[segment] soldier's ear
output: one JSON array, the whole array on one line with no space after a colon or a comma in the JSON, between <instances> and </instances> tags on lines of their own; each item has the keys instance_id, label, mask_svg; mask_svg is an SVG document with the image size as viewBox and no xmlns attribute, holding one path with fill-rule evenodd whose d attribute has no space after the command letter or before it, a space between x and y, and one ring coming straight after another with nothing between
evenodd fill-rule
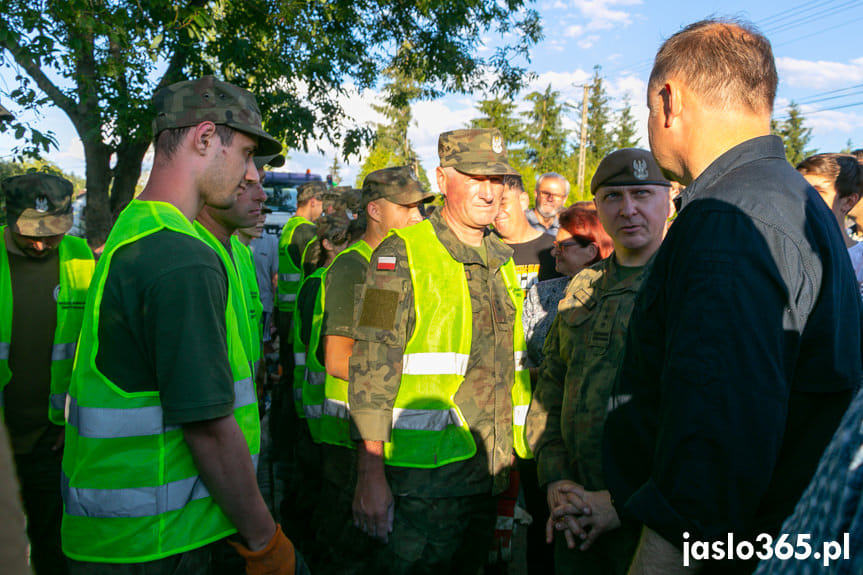
<instances>
[{"instance_id":1,"label":"soldier's ear","mask_svg":"<svg viewBox=\"0 0 863 575\"><path fill-rule=\"evenodd\" d=\"M193 138L193 146L199 155L205 155L210 146L213 142L213 138L216 137L216 128L214 122L207 121L199 124L192 130Z\"/></svg>"},{"instance_id":2,"label":"soldier's ear","mask_svg":"<svg viewBox=\"0 0 863 575\"><path fill-rule=\"evenodd\" d=\"M446 196L447 188L447 173L443 167L438 166L436 169L436 182L439 190L442 195Z\"/></svg>"}]
</instances>

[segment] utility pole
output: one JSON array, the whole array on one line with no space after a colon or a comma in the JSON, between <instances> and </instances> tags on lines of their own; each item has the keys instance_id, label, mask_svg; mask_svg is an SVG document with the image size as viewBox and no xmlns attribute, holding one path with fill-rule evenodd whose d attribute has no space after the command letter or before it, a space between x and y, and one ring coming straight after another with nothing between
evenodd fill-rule
<instances>
[{"instance_id":1,"label":"utility pole","mask_svg":"<svg viewBox=\"0 0 863 575\"><path fill-rule=\"evenodd\" d=\"M579 196L583 193L584 189L585 166L586 156L587 124L588 99L590 85L582 85L583 89L583 98L579 154L578 177L577 187Z\"/></svg>"}]
</instances>

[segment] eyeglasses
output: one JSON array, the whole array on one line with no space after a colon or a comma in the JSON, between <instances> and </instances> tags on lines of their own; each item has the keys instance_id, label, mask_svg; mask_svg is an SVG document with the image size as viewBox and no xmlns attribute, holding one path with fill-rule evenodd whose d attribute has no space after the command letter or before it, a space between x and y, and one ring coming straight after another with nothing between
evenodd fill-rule
<instances>
[{"instance_id":1,"label":"eyeglasses","mask_svg":"<svg viewBox=\"0 0 863 575\"><path fill-rule=\"evenodd\" d=\"M546 191L541 190L537 193L541 196L548 199L552 199L561 200L565 199L566 195L554 194L553 193Z\"/></svg>"},{"instance_id":2,"label":"eyeglasses","mask_svg":"<svg viewBox=\"0 0 863 575\"><path fill-rule=\"evenodd\" d=\"M553 246L559 250L559 251L563 251L565 248L575 246L577 245L581 247L581 243L574 239L570 239L562 242L553 241Z\"/></svg>"}]
</instances>

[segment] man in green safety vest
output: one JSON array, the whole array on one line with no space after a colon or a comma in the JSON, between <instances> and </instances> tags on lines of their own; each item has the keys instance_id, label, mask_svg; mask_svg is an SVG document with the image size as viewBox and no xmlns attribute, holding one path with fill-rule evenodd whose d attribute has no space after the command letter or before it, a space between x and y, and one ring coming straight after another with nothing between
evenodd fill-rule
<instances>
[{"instance_id":1,"label":"man in green safety vest","mask_svg":"<svg viewBox=\"0 0 863 575\"><path fill-rule=\"evenodd\" d=\"M370 172L363 181L362 204L367 225L362 239L338 254L323 276L324 287L321 295L320 320L326 378L306 382L317 385L317 401L309 405L307 400L311 394L304 391L303 405L313 438L322 443L321 453L323 482L320 500L313 522L318 545L327 559L314 566L316 572L334 574L349 572L371 556L368 538L352 528L352 502L355 484L356 444L350 437L347 403L349 362L353 346L353 319L357 301L354 293L365 283L372 252L391 231L419 223L423 219L419 206L434 199L434 194L423 189L412 168L404 166L387 168Z\"/></svg>"},{"instance_id":2,"label":"man in green safety vest","mask_svg":"<svg viewBox=\"0 0 863 575\"><path fill-rule=\"evenodd\" d=\"M32 567L37 574L65 574L67 569L60 542L62 503L60 488L60 458L63 448L66 399L87 292L94 270L93 254L83 239L65 235L73 224L72 205L73 185L64 178L44 173L34 173L7 178L1 185L6 201L8 226L0 227L0 409L9 434L26 515Z\"/></svg>"},{"instance_id":3,"label":"man in green safety vest","mask_svg":"<svg viewBox=\"0 0 863 575\"><path fill-rule=\"evenodd\" d=\"M281 145L261 129L261 116L253 95L246 91L210 76L173 84L158 91L153 98L155 154L152 172L144 191L121 213L106 243L88 295L75 369L71 380L62 480L64 507L62 542L72 573L140 573L144 562L148 571L211 575L211 556L228 536L246 563L247 574L293 574L298 563L292 546L270 514L257 487L254 464L260 446L260 425L248 354L240 328L242 312L232 294L225 264L191 224L204 205L229 209L249 184L258 181L253 155L279 153Z\"/></svg>"},{"instance_id":4,"label":"man in green safety vest","mask_svg":"<svg viewBox=\"0 0 863 575\"><path fill-rule=\"evenodd\" d=\"M500 209L504 175L516 173L508 163L503 138L497 129L451 131L440 135L438 149L441 162L435 173L438 187L447 200L427 221L392 232L372 254L354 329L355 342L349 366L349 393L346 408L356 428L358 443L357 481L353 505L355 525L372 537L387 543L376 551L375 569L382 573L409 573L420 564L426 572L475 573L486 559L497 516L497 495L508 486L514 452L529 458L523 431L530 395L529 377L524 362L525 343L521 325L522 291L518 283L510 249L487 230Z\"/></svg>"}]
</instances>

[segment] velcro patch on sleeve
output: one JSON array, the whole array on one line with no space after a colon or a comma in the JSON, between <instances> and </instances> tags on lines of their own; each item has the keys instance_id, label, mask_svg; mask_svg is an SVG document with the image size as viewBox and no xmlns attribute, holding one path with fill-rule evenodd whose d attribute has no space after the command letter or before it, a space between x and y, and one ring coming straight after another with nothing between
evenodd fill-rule
<instances>
[{"instance_id":1,"label":"velcro patch on sleeve","mask_svg":"<svg viewBox=\"0 0 863 575\"><path fill-rule=\"evenodd\" d=\"M399 292L368 287L365 291L361 312L358 323L358 327L362 327L385 330L394 330L399 298Z\"/></svg>"},{"instance_id":2,"label":"velcro patch on sleeve","mask_svg":"<svg viewBox=\"0 0 863 575\"><path fill-rule=\"evenodd\" d=\"M392 256L380 256L377 260L376 269L379 270L390 271L394 271L396 266L396 257Z\"/></svg>"}]
</instances>

